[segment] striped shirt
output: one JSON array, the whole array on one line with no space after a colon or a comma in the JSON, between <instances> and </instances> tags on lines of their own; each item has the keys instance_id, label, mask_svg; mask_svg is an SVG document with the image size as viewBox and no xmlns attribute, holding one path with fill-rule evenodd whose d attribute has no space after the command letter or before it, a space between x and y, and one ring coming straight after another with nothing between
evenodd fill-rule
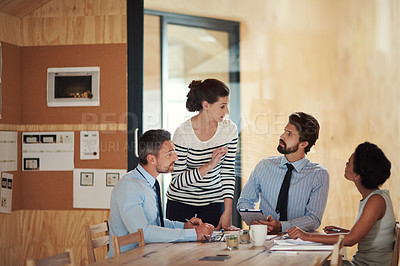
<instances>
[{"instance_id":1,"label":"striped shirt","mask_svg":"<svg viewBox=\"0 0 400 266\"><path fill-rule=\"evenodd\" d=\"M287 215L288 221L281 221L282 229L282 233L296 225L303 230L311 231L315 230L320 226L322 218L326 205L329 187L329 175L326 169L321 165L313 163L304 157L300 160L290 164L294 166L292 173L288 195L288 200ZM267 157L260 161L252 172L248 181L242 191L237 205L237 209L246 208L254 208L256 202L260 201L260 208L263 212L265 216L271 215L273 219L279 220L279 214L275 211L280 190L287 168L286 163L289 163L285 156Z\"/></svg>"},{"instance_id":2,"label":"striped shirt","mask_svg":"<svg viewBox=\"0 0 400 266\"><path fill-rule=\"evenodd\" d=\"M191 118L179 126L175 132L173 138L178 159L175 163L171 181L166 195L167 199L194 206L205 206L211 203L223 203L225 198L233 198L235 185L235 159L238 140L238 134L236 125L230 120L225 120L219 123L216 132L212 138L206 141L200 141L197 137L194 131L191 122ZM228 147L228 152L222 158L219 164L204 176L200 177L199 168L210 161L214 150L219 147Z\"/></svg>"}]
</instances>

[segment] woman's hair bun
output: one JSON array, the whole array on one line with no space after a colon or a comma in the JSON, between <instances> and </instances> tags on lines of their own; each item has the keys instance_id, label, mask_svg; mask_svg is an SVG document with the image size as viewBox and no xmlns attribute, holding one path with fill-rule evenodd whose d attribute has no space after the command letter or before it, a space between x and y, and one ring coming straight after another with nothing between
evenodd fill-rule
<instances>
[{"instance_id":1,"label":"woman's hair bun","mask_svg":"<svg viewBox=\"0 0 400 266\"><path fill-rule=\"evenodd\" d=\"M199 87L202 82L201 80L192 80L190 84L187 86L191 89L195 89Z\"/></svg>"},{"instance_id":2,"label":"woman's hair bun","mask_svg":"<svg viewBox=\"0 0 400 266\"><path fill-rule=\"evenodd\" d=\"M190 89L187 95L186 107L188 111L192 112L199 111L202 109L201 102L198 101L199 95L199 89L202 82L201 80L192 80L190 84L188 86Z\"/></svg>"},{"instance_id":3,"label":"woman's hair bun","mask_svg":"<svg viewBox=\"0 0 400 266\"><path fill-rule=\"evenodd\" d=\"M204 81L198 80L192 80L188 86L190 89L187 95L186 107L188 111L193 112L202 110L202 102L206 101L211 104L217 102L219 97L225 97L229 95L229 89L225 83L216 79L205 79Z\"/></svg>"}]
</instances>

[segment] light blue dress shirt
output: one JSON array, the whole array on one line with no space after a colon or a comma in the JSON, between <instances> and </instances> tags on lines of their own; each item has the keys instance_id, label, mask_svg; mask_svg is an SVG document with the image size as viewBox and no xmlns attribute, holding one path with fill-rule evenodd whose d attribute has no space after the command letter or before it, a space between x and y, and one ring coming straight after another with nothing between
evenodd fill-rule
<instances>
[{"instance_id":1,"label":"light blue dress shirt","mask_svg":"<svg viewBox=\"0 0 400 266\"><path fill-rule=\"evenodd\" d=\"M313 163L304 157L302 159L292 163L294 167L291 178L288 196L288 200L287 215L288 221L281 221L282 229L282 233L296 225L303 230L310 231L316 230L320 226L322 217L325 210L329 187L329 175L326 169L321 165ZM253 209L256 203L260 201L260 208L263 212L265 216L271 215L273 219L279 220L279 214L275 211L279 193L287 168L286 163L289 163L285 156L277 156L263 159L257 164L250 177L243 189L237 205L237 209L246 208Z\"/></svg>"},{"instance_id":2,"label":"light blue dress shirt","mask_svg":"<svg viewBox=\"0 0 400 266\"><path fill-rule=\"evenodd\" d=\"M110 249L106 257L113 257L112 236L116 235L120 236L135 232L139 229L143 229L144 236L146 244L154 242L168 242L191 241L197 241L197 235L195 229L184 229L184 223L170 220L164 218L165 227L160 227L160 221L157 202L157 197L154 186L155 182L155 178L148 173L140 164L137 168L127 173L118 183L114 188L111 195L110 208ZM137 247L137 243L121 247L121 253Z\"/></svg>"}]
</instances>

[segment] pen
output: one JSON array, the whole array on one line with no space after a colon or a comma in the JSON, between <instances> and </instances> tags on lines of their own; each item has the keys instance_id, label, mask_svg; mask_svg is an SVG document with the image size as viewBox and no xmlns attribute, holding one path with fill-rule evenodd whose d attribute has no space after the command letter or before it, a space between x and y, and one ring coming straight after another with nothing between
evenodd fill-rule
<instances>
[{"instance_id":1,"label":"pen","mask_svg":"<svg viewBox=\"0 0 400 266\"><path fill-rule=\"evenodd\" d=\"M186 218L185 219L185 220L193 225L195 225L193 222Z\"/></svg>"},{"instance_id":2,"label":"pen","mask_svg":"<svg viewBox=\"0 0 400 266\"><path fill-rule=\"evenodd\" d=\"M325 228L326 231L338 232L342 232L341 231L340 229L330 228Z\"/></svg>"}]
</instances>

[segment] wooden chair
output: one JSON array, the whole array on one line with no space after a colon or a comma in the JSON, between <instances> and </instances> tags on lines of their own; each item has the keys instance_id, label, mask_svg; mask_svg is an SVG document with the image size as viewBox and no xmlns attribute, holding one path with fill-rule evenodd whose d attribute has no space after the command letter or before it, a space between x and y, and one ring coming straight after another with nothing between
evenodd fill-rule
<instances>
[{"instance_id":1,"label":"wooden chair","mask_svg":"<svg viewBox=\"0 0 400 266\"><path fill-rule=\"evenodd\" d=\"M113 245L114 256L117 255L121 254L120 247L122 247L137 242L139 245L139 247L145 246L143 231L143 230L139 228L137 232L122 236L118 237L119 236L115 235L112 237Z\"/></svg>"},{"instance_id":2,"label":"wooden chair","mask_svg":"<svg viewBox=\"0 0 400 266\"><path fill-rule=\"evenodd\" d=\"M334 245L331 258L331 266L341 266L342 264L342 258L344 242L343 243L344 235L340 235L337 243Z\"/></svg>"},{"instance_id":3,"label":"wooden chair","mask_svg":"<svg viewBox=\"0 0 400 266\"><path fill-rule=\"evenodd\" d=\"M394 249L393 253L391 266L398 266L399 259L400 245L400 226L398 221L395 226L395 238Z\"/></svg>"},{"instance_id":4,"label":"wooden chair","mask_svg":"<svg viewBox=\"0 0 400 266\"><path fill-rule=\"evenodd\" d=\"M101 223L94 225L85 225L85 230L86 236L88 259L89 264L95 263L97 261L94 250L97 248L107 246L107 252L109 249L109 224L108 220L106 220L102 223ZM100 234L98 233L102 233L105 234L101 236L96 238L94 235Z\"/></svg>"},{"instance_id":5,"label":"wooden chair","mask_svg":"<svg viewBox=\"0 0 400 266\"><path fill-rule=\"evenodd\" d=\"M56 255L36 260L32 259L28 259L26 263L27 266L57 266L66 265L75 266L74 262L73 253L71 249L67 249L66 252Z\"/></svg>"}]
</instances>

